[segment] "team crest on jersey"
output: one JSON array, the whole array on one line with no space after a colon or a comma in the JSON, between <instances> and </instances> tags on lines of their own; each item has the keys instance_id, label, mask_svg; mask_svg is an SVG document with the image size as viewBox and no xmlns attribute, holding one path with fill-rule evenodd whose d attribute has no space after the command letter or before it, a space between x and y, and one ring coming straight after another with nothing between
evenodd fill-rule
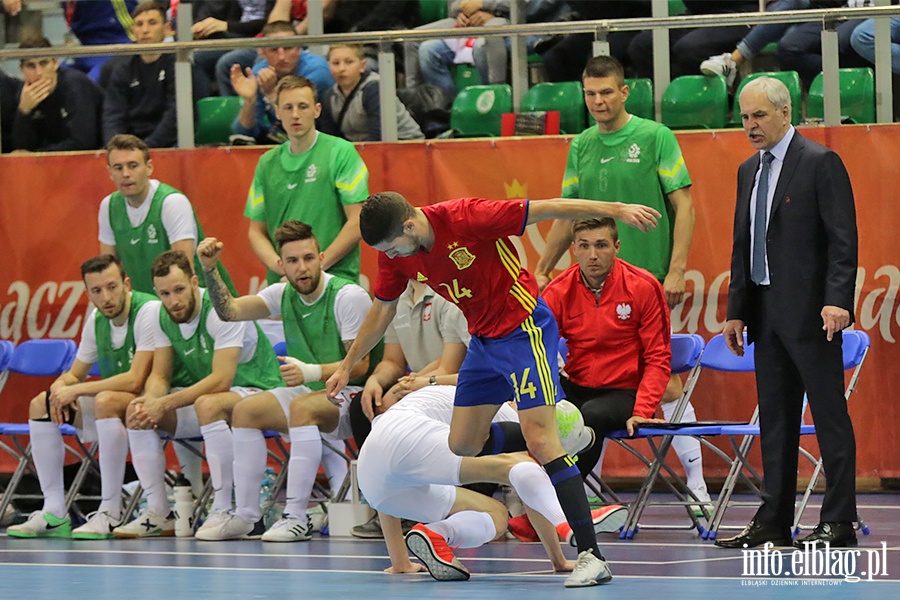
<instances>
[{"instance_id":1,"label":"team crest on jersey","mask_svg":"<svg viewBox=\"0 0 900 600\"><path fill-rule=\"evenodd\" d=\"M630 318L632 312L632 308L629 304L625 303L621 303L616 307L616 311L618 319L622 320L626 320Z\"/></svg>"},{"instance_id":2,"label":"team crest on jersey","mask_svg":"<svg viewBox=\"0 0 900 600\"><path fill-rule=\"evenodd\" d=\"M626 162L633 163L640 163L640 159L641 149L635 142L628 148Z\"/></svg>"},{"instance_id":3,"label":"team crest on jersey","mask_svg":"<svg viewBox=\"0 0 900 600\"><path fill-rule=\"evenodd\" d=\"M423 314L422 318L423 322L427 322L432 319L433 307L433 302L427 302L423 307Z\"/></svg>"},{"instance_id":4,"label":"team crest on jersey","mask_svg":"<svg viewBox=\"0 0 900 600\"><path fill-rule=\"evenodd\" d=\"M150 224L147 229L148 239L148 243L155 244L159 242L157 238L157 231L154 225Z\"/></svg>"},{"instance_id":5,"label":"team crest on jersey","mask_svg":"<svg viewBox=\"0 0 900 600\"><path fill-rule=\"evenodd\" d=\"M205 337L204 336L200 336L200 342L203 353L208 354L209 352L208 345Z\"/></svg>"},{"instance_id":6,"label":"team crest on jersey","mask_svg":"<svg viewBox=\"0 0 900 600\"><path fill-rule=\"evenodd\" d=\"M306 171L306 178L305 182L308 183L316 181L317 168L315 164L310 164Z\"/></svg>"},{"instance_id":7,"label":"team crest on jersey","mask_svg":"<svg viewBox=\"0 0 900 600\"><path fill-rule=\"evenodd\" d=\"M455 249L449 253L449 257L455 264L459 270L464 270L472 265L476 257L465 247Z\"/></svg>"}]
</instances>

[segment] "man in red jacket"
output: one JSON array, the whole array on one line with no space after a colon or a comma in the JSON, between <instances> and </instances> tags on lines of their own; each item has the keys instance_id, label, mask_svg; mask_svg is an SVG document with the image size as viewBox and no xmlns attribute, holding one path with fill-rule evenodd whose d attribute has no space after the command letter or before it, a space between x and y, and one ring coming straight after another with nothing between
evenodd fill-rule
<instances>
[{"instance_id":1,"label":"man in red jacket","mask_svg":"<svg viewBox=\"0 0 900 600\"><path fill-rule=\"evenodd\" d=\"M555 316L561 337L567 340L565 375L560 381L567 398L581 410L586 424L594 429L598 442L580 456L577 465L585 477L601 458L603 444L599 442L606 432L625 428L632 433L637 424L663 421L653 418L670 378L671 347L670 316L665 294L659 281L650 273L617 258L620 245L616 223L610 218L573 221L574 251L577 262L549 284L541 294Z\"/></svg>"}]
</instances>

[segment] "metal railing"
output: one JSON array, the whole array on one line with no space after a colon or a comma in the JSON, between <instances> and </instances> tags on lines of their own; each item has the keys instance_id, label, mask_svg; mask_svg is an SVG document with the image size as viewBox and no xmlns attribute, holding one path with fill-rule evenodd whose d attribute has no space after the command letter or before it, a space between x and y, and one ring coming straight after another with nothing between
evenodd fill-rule
<instances>
[{"instance_id":1,"label":"metal railing","mask_svg":"<svg viewBox=\"0 0 900 600\"><path fill-rule=\"evenodd\" d=\"M832 27L843 20L876 18L876 101L877 123L893 122L889 17L900 17L900 6L886 6L774 12L739 13L528 24L521 24L524 13L524 0L512 0L511 26L478 27L478 37L511 37L511 77L515 109L528 87L525 41L528 36L562 34L589 33L595 35L594 54L608 54L607 35L612 32L654 30L654 90L657 119L662 92L669 83L668 29L785 23L819 22L822 26L823 84L824 92L824 121L826 125L840 125L837 34ZM395 64L392 44L437 39L471 37L473 30L465 28L416 30L401 30L296 36L268 40L264 38L242 38L191 41L191 4L183 4L179 7L178 36L181 41L156 44L118 44L98 46L57 47L40 50L41 56L62 57L150 54L155 53L176 54L176 91L178 115L178 147L189 148L194 146L193 113L190 60L192 52L202 50L225 50L290 46L316 46L343 43L376 43L379 47L378 59L381 80L382 140L397 141ZM33 49L0 49L0 60L19 60L36 56ZM668 0L653 0L654 15L668 10ZM321 0L309 0L310 11L321 10ZM321 30L321 23L314 22L310 31ZM874 0L881 5L891 0Z\"/></svg>"}]
</instances>

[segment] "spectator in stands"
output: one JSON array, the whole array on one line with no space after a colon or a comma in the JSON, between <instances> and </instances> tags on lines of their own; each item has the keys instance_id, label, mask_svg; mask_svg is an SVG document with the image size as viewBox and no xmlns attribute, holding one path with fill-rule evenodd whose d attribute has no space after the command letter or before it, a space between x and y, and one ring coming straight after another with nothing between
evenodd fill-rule
<instances>
[{"instance_id":1,"label":"spectator in stands","mask_svg":"<svg viewBox=\"0 0 900 600\"><path fill-rule=\"evenodd\" d=\"M651 9L649 0L632 0L625 2L618 0L577 1L549 0L542 2L532 0L527 4L526 22L556 22L561 17L565 20L590 20L651 17ZM593 54L593 45L595 34L575 34L546 38L536 45L535 51L542 55L542 65L546 79L552 82L575 81L580 79L583 66ZM607 37L610 48L610 55L619 60L628 70L631 66L627 48L639 31L619 31L609 33ZM543 5L543 13L531 13ZM547 12L554 8L558 11L571 11L559 13Z\"/></svg>"},{"instance_id":2,"label":"spectator in stands","mask_svg":"<svg viewBox=\"0 0 900 600\"><path fill-rule=\"evenodd\" d=\"M17 108L14 112L11 146L13 151L43 152L96 149L100 146L99 126L103 101L103 93L86 75L74 69L60 68L57 58L39 57L20 60L20 68L25 82L17 98ZM45 37L34 37L21 42L20 49L38 49L53 47Z\"/></svg>"},{"instance_id":3,"label":"spectator in stands","mask_svg":"<svg viewBox=\"0 0 900 600\"><path fill-rule=\"evenodd\" d=\"M255 139L257 143L266 144L283 143L288 137L274 109L277 83L287 75L296 75L310 80L318 90L326 90L334 84L327 61L322 57L308 52L297 46L260 48L259 53L264 59L251 68L242 69L238 64L231 67L231 84L243 101L242 108L234 123L234 133ZM286 21L277 21L267 24L263 29L263 38L282 38L295 36L292 25Z\"/></svg>"},{"instance_id":4,"label":"spectator in stands","mask_svg":"<svg viewBox=\"0 0 900 600\"><path fill-rule=\"evenodd\" d=\"M875 60L875 19L869 19L859 24L854 30L851 37L851 46L861 57L874 64ZM900 17L890 17L891 58L892 70L894 74L900 74Z\"/></svg>"},{"instance_id":5,"label":"spectator in stands","mask_svg":"<svg viewBox=\"0 0 900 600\"><path fill-rule=\"evenodd\" d=\"M324 251L322 269L354 282L359 282L359 215L361 204L368 195L368 170L353 145L345 140L317 132L314 121L321 108L315 101L314 85L307 79L290 75L279 82L274 99L283 124L288 131L289 141L267 152L260 158L249 192L244 214L250 220L248 234L254 252L267 269L267 282L271 284L281 280L286 272L276 249L275 232L286 219L300 220L316 228L316 236Z\"/></svg>"},{"instance_id":6,"label":"spectator in stands","mask_svg":"<svg viewBox=\"0 0 900 600\"><path fill-rule=\"evenodd\" d=\"M598 443L609 432L627 428L630 433L641 423L665 422L654 417L670 378L671 347L669 310L662 286L652 274L617 258L620 246L617 227L613 218L577 220L573 224L574 250L577 262L550 283L541 293L558 322L561 338L567 339L566 375L559 378L567 399L581 410L586 425L596 433L598 442L580 454L577 465L585 478L601 458L605 443Z\"/></svg>"},{"instance_id":7,"label":"spectator in stands","mask_svg":"<svg viewBox=\"0 0 900 600\"><path fill-rule=\"evenodd\" d=\"M782 70L790 70L797 71L805 86L809 86L822 69L821 36L822 26L821 22L800 23L789 30L778 43L777 58ZM863 22L860 18L839 22L834 28L838 35L838 46L840 68L868 66L870 64L851 48L851 37L856 27ZM810 0L810 8L818 9L862 6L870 4L869 0Z\"/></svg>"},{"instance_id":8,"label":"spectator in stands","mask_svg":"<svg viewBox=\"0 0 900 600\"><path fill-rule=\"evenodd\" d=\"M482 83L505 83L507 78L507 50L503 38L474 38L433 39L420 43L408 43L404 45L406 80L407 88L424 82L437 85L452 97L458 92L449 71L455 63L474 63L478 68ZM448 18L423 25L416 29L439 29L489 27L507 25L509 21L509 0L448 0Z\"/></svg>"},{"instance_id":9,"label":"spectator in stands","mask_svg":"<svg viewBox=\"0 0 900 600\"><path fill-rule=\"evenodd\" d=\"M124 481L128 444L127 434L123 422L127 406L142 390L151 368L154 344L150 319L158 302L154 296L131 290L130 282L119 260L113 255L105 254L85 261L81 267L86 292L95 309L86 317L77 354L71 367L31 401L29 411L29 425L32 454L44 499L43 507L22 524L7 528L7 536L21 538L72 537L79 539L106 539L112 537L111 530L121 524L121 489ZM65 452L59 424L74 424L82 441L98 441L102 499L99 508L84 525L73 531L65 502L63 469ZM101 379L85 381L94 362L100 367Z\"/></svg>"},{"instance_id":10,"label":"spectator in stands","mask_svg":"<svg viewBox=\"0 0 900 600\"><path fill-rule=\"evenodd\" d=\"M192 37L197 40L208 40L255 37L260 34L276 4L275 0L182 0L182 3L190 3L193 7ZM198 86L201 99L212 94L212 81L216 82L218 94L224 96L232 96L236 95L231 85L230 78L231 65L238 63L244 68L252 67L258 55L255 50L251 48L232 50L206 50L195 53L193 61L193 76L201 79Z\"/></svg>"},{"instance_id":11,"label":"spectator in stands","mask_svg":"<svg viewBox=\"0 0 900 600\"><path fill-rule=\"evenodd\" d=\"M0 146L2 146L2 152L7 153L12 150L12 126L17 113L18 102L23 84L22 80L10 76L0 68L0 137Z\"/></svg>"},{"instance_id":12,"label":"spectator in stands","mask_svg":"<svg viewBox=\"0 0 900 600\"><path fill-rule=\"evenodd\" d=\"M709 57L731 51L748 32L748 26L744 25L722 26L713 27L674 29L669 30L671 66L671 77L675 77L697 73L701 63ZM759 5L757 0L683 0L687 10L684 15L718 14L757 12ZM639 33L629 45L628 52L636 77L653 77L652 30L646 30Z\"/></svg>"},{"instance_id":13,"label":"spectator in stands","mask_svg":"<svg viewBox=\"0 0 900 600\"><path fill-rule=\"evenodd\" d=\"M4 13L9 15L13 17L17 16L21 11L23 7L23 3L22 0L3 0L0 6L0 14Z\"/></svg>"},{"instance_id":14,"label":"spectator in stands","mask_svg":"<svg viewBox=\"0 0 900 600\"><path fill-rule=\"evenodd\" d=\"M127 60L116 65L110 78L103 120L103 140L108 141L117 134L132 134L140 138L150 147L164 148L176 146L177 132L174 70L175 54L142 54L133 56ZM133 33L137 44L162 43L171 32L167 19L165 6L153 0L147 0L136 7L132 16L134 23Z\"/></svg>"},{"instance_id":15,"label":"spectator in stands","mask_svg":"<svg viewBox=\"0 0 900 600\"><path fill-rule=\"evenodd\" d=\"M733 86L739 69L742 64L752 59L757 55L770 43L779 41L782 37L794 24L788 23L769 23L755 26L736 46L732 51L710 57L701 63L700 70L704 75L711 76L720 75L725 77L729 89ZM810 5L810 0L776 0L766 5L766 12L808 9Z\"/></svg>"},{"instance_id":16,"label":"spectator in stands","mask_svg":"<svg viewBox=\"0 0 900 600\"><path fill-rule=\"evenodd\" d=\"M366 61L363 46L359 44L330 45L327 57L335 85L325 91L322 100L322 111L319 121L319 130L354 142L365 141L378 141L382 139L381 128L380 79L378 73L366 71ZM425 139L421 130L398 97L397 106L398 139L402 140Z\"/></svg>"},{"instance_id":17,"label":"spectator in stands","mask_svg":"<svg viewBox=\"0 0 900 600\"><path fill-rule=\"evenodd\" d=\"M117 44L129 44L133 39L133 20L132 13L138 4L138 0L75 0L64 3L67 21L72 32L81 44L87 46ZM79 57L73 60L73 66L85 73L96 82L101 82L101 67L113 57L107 56L98 57Z\"/></svg>"}]
</instances>

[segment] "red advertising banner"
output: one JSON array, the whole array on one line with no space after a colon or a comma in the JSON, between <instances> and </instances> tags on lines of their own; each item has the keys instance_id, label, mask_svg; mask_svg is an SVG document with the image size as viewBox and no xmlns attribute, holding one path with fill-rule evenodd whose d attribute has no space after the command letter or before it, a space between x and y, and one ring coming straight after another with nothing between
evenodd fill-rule
<instances>
[{"instance_id":1,"label":"red advertising banner","mask_svg":"<svg viewBox=\"0 0 900 600\"><path fill-rule=\"evenodd\" d=\"M0 157L0 249L0 338L16 341L45 337L78 339L87 305L78 268L83 260L98 253L97 211L101 198L113 191L103 153ZM803 134L836 150L847 164L855 191L860 237L860 265L857 282L856 327L870 333L872 347L850 407L858 438L858 477L866 479L900 477L900 454L896 440L900 434L900 409L894 399L900 386L900 306L896 300L900 281L900 253L893 229L900 226L900 193L896 186L900 148L900 125L803 129ZM544 198L558 196L570 137L541 137L358 145L370 172L370 191L396 190L419 206L463 195L496 198ZM699 333L707 339L720 332L725 316L737 166L753 152L741 131L679 133L678 137L693 181L692 193L697 219L687 273L689 292L671 316L675 332ZM183 191L193 202L207 235L216 236L226 243L224 260L241 294L256 292L265 274L249 246L243 207L261 148L214 149L153 151L154 177ZM752 376L706 374L702 375L693 401L700 420L749 418L756 403ZM31 382L13 375L0 395L0 421L22 421L27 418L27 400L49 382ZM549 225L533 226L515 243L526 267L536 265ZM612 475L637 476L643 470L623 453L611 453L603 472ZM363 276L374 276L374 251L363 247ZM723 475L728 466L714 463L710 454L706 468L707 476ZM803 444L815 450L814 439ZM559 266L568 267L569 256Z\"/></svg>"}]
</instances>

